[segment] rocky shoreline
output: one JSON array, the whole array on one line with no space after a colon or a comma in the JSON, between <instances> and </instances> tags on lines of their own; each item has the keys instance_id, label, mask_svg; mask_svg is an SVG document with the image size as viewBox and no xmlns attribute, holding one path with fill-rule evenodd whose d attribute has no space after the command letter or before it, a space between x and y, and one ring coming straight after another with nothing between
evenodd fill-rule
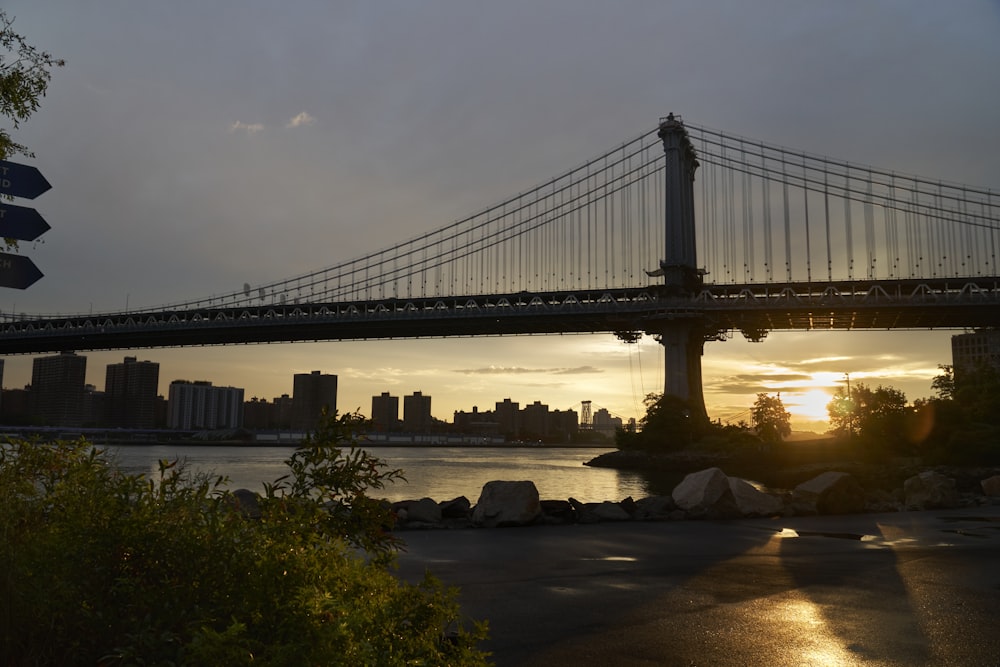
<instances>
[{"instance_id":1,"label":"rocky shoreline","mask_svg":"<svg viewBox=\"0 0 1000 667\"><path fill-rule=\"evenodd\" d=\"M637 499L629 497L618 501L582 502L575 499L541 499L533 482L527 480L487 482L475 504L463 496L445 501L423 498L392 503L396 530L415 530L582 524L623 521L668 521L909 511L1000 505L1000 468L979 468L923 467L913 460L874 464L849 461L804 463L789 467L768 467L765 457L737 459L709 453L683 453L667 455L649 455L639 452L618 451L601 455L586 465L669 473L685 475L668 493Z\"/></svg>"}]
</instances>

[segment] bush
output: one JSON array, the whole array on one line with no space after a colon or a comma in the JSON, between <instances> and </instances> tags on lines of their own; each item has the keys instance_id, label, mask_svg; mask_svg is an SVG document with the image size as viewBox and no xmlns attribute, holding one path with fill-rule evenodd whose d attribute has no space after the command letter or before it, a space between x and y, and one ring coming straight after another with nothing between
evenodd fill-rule
<instances>
[{"instance_id":1,"label":"bush","mask_svg":"<svg viewBox=\"0 0 1000 667\"><path fill-rule=\"evenodd\" d=\"M224 478L190 474L178 463L162 462L158 480L120 472L106 454L83 441L48 443L16 441L0 446L0 558L5 566L0 578L0 665L321 665L486 664L486 655L475 647L485 636L485 625L462 628L455 593L428 576L419 586L398 581L386 568L395 544L384 530L387 509L363 493L398 474L360 450L342 451L338 445L350 442L349 430L357 417L328 418L318 432L289 458L290 474L271 485L260 502L260 518L249 518L223 486Z\"/></svg>"}]
</instances>

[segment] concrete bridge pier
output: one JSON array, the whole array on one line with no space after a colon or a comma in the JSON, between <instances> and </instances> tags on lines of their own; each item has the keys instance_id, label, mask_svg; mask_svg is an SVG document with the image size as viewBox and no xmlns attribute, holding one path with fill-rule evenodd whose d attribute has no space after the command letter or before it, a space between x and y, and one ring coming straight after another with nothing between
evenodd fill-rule
<instances>
[{"instance_id":1,"label":"concrete bridge pier","mask_svg":"<svg viewBox=\"0 0 1000 667\"><path fill-rule=\"evenodd\" d=\"M687 403L692 420L703 422L708 420L703 393L701 359L704 349L704 339L703 328L698 322L689 320L672 320L658 323L650 333L657 337L664 350L664 395L679 398Z\"/></svg>"}]
</instances>

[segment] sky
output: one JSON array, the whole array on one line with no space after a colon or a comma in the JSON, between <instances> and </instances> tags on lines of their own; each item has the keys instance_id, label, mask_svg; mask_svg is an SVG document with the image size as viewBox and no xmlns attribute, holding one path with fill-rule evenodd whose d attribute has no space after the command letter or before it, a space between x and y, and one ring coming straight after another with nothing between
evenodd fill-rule
<instances>
[{"instance_id":1,"label":"sky","mask_svg":"<svg viewBox=\"0 0 1000 667\"><path fill-rule=\"evenodd\" d=\"M36 114L11 134L37 154L29 163L39 168L54 188L33 203L53 228L37 241L20 247L46 275L29 289L0 291L0 313L117 312L228 292L324 268L450 223L542 182L656 126L671 111L692 123L820 155L976 186L1000 188L1000 1L666 1L507 0L500 2L362 0L337 2L73 0L6 0L3 7L29 42L64 60ZM630 346L605 333L591 335L284 344L88 353L88 382L103 389L105 366L128 355L159 362L162 394L174 379L205 380L268 399L292 392L292 374L318 370L339 375L339 409L369 411L373 394L430 394L434 416L450 421L455 410L488 409L503 398L579 410L584 399L625 418L642 415L645 394L663 390L662 353L652 338ZM898 388L911 400L932 395L929 382L950 359L950 331L773 332L760 344L734 339L706 344L703 365L706 404L713 419L743 418L759 392L780 393L797 429L823 430L827 396L847 379ZM7 357L2 385L14 389L30 382L31 357Z\"/></svg>"}]
</instances>

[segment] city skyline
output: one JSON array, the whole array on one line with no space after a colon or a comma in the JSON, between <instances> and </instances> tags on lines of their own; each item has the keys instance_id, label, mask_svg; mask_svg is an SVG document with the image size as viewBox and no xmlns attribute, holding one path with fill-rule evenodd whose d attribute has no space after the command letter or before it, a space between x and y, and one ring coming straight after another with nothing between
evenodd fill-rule
<instances>
[{"instance_id":1,"label":"city skyline","mask_svg":"<svg viewBox=\"0 0 1000 667\"><path fill-rule=\"evenodd\" d=\"M175 3L153 6L12 0L5 8L28 41L68 61L55 75L39 111L13 135L38 155L32 160L54 187L35 203L53 229L21 250L47 274L28 291L5 291L0 313L102 312L163 304L277 280L349 259L446 224L548 179L639 133L673 111L690 122L857 163L987 187L1000 183L1000 139L992 113L999 104L1000 14L994 2L845 4L631 2L581 7L577 2L507 3L473 7L450 3L351 3L293 11L263 3ZM565 408L587 399L620 415L640 417L645 394L662 390L662 353L649 337L632 346L604 335L274 345L87 353L100 367L127 354L158 360L174 377L244 386L248 396L274 397L291 391L290 375L319 368L345 379L343 407L366 409L372 395L398 387L426 392L445 415L508 394ZM749 409L757 392L781 393L799 428L819 428L813 417L844 378L901 388L910 400L928 395L938 364L950 363L950 331L772 333L759 345L735 338L707 344L703 361L707 407L712 418L727 418ZM7 357L4 385L23 386L30 377L31 358Z\"/></svg>"}]
</instances>

